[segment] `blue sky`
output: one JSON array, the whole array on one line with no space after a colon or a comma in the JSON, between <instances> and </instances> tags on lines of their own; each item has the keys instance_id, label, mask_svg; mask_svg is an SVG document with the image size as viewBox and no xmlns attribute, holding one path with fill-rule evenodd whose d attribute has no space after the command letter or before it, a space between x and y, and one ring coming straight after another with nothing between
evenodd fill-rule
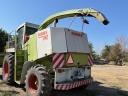
<instances>
[{"instance_id":1,"label":"blue sky","mask_svg":"<svg viewBox=\"0 0 128 96\"><path fill-rule=\"evenodd\" d=\"M54 14L54 13L66 10L80 8L93 8L103 12L110 22L110 24L106 26L103 25L96 20L92 18L87 18L90 22L90 24L89 25L85 25L85 30L84 30L88 35L88 37L89 41L93 43L95 49L98 53L101 51L105 44L112 44L116 42L116 38L120 36L128 36L128 18L127 20L128 14L128 10L127 12L128 6L128 0L0 0L0 27L1 27L9 32L13 31L14 30L22 23L27 21L30 22L37 24L41 24L43 20L49 16L50 15ZM80 18L77 18L74 22L71 28L82 31L81 30L81 27ZM67 19L59 22L62 22L57 26L62 26L69 27L69 25L72 20L73 19Z\"/></svg>"}]
</instances>

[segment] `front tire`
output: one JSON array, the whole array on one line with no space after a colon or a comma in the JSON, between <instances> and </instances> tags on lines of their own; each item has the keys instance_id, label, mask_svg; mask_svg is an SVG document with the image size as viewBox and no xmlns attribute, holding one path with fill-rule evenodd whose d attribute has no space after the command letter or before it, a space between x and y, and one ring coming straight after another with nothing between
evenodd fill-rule
<instances>
[{"instance_id":1,"label":"front tire","mask_svg":"<svg viewBox=\"0 0 128 96\"><path fill-rule=\"evenodd\" d=\"M52 85L51 87L51 84L48 72L46 70L43 66L39 65L37 65L35 66L30 68L28 72L27 72L25 84L26 84L26 88L27 96L49 96L51 89Z\"/></svg>"},{"instance_id":2,"label":"front tire","mask_svg":"<svg viewBox=\"0 0 128 96\"><path fill-rule=\"evenodd\" d=\"M14 55L10 54L9 54L7 55L6 55L4 59L3 64L2 76L4 81L10 84L13 84L14 82Z\"/></svg>"}]
</instances>

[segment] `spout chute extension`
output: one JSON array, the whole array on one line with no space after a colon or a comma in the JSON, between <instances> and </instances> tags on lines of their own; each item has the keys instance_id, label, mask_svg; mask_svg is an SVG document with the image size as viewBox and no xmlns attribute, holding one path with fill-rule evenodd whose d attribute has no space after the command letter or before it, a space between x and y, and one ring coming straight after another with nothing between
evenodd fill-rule
<instances>
[{"instance_id":1,"label":"spout chute extension","mask_svg":"<svg viewBox=\"0 0 128 96\"><path fill-rule=\"evenodd\" d=\"M85 8L87 9L77 9L69 10L58 13L55 14L50 16L46 19L44 21L40 26L39 29L40 30L44 29L56 20L63 19L64 18L77 16L78 17L82 16L85 17L83 16L88 17L93 17L100 21L102 24L107 25L109 22L105 16L103 15L104 14L94 9L90 8Z\"/></svg>"}]
</instances>

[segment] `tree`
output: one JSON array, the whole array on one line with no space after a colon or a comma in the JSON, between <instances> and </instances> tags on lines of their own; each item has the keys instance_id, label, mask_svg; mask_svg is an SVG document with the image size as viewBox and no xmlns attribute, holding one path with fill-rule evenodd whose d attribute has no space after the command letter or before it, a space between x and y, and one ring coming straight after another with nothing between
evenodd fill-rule
<instances>
[{"instance_id":1,"label":"tree","mask_svg":"<svg viewBox=\"0 0 128 96\"><path fill-rule=\"evenodd\" d=\"M8 39L8 33L4 30L1 28L0 29L0 52L4 52L5 46L6 46L6 42Z\"/></svg>"},{"instance_id":2,"label":"tree","mask_svg":"<svg viewBox=\"0 0 128 96\"><path fill-rule=\"evenodd\" d=\"M119 36L117 39L117 43L121 45L121 48L122 52L125 52L125 54L128 49L128 37L124 36Z\"/></svg>"},{"instance_id":3,"label":"tree","mask_svg":"<svg viewBox=\"0 0 128 96\"><path fill-rule=\"evenodd\" d=\"M111 53L110 58L115 61L115 64L118 65L122 65L120 66L124 65L124 60L127 60L127 56L128 42L128 38L125 36L119 36L117 39L117 41L115 45L114 44L111 50Z\"/></svg>"},{"instance_id":4,"label":"tree","mask_svg":"<svg viewBox=\"0 0 128 96\"><path fill-rule=\"evenodd\" d=\"M121 60L123 58L121 46L119 43L116 43L116 44L112 46L111 51L109 57L111 60L115 61L115 64L118 65L118 64Z\"/></svg>"},{"instance_id":5,"label":"tree","mask_svg":"<svg viewBox=\"0 0 128 96\"><path fill-rule=\"evenodd\" d=\"M99 59L100 59L100 57L95 51L93 47L93 45L94 44L90 43L89 44L90 51L94 60Z\"/></svg>"},{"instance_id":6,"label":"tree","mask_svg":"<svg viewBox=\"0 0 128 96\"><path fill-rule=\"evenodd\" d=\"M117 42L114 44L110 46L111 45L106 45L102 52L102 57L104 58L108 58L106 59L110 60L114 61L116 65L124 65L123 62L123 61L128 59L128 37L124 36L120 36L117 38Z\"/></svg>"},{"instance_id":7,"label":"tree","mask_svg":"<svg viewBox=\"0 0 128 96\"><path fill-rule=\"evenodd\" d=\"M104 49L102 51L102 55L101 53L102 58L109 60L111 58L109 58L112 46L110 45L105 45Z\"/></svg>"},{"instance_id":8,"label":"tree","mask_svg":"<svg viewBox=\"0 0 128 96\"><path fill-rule=\"evenodd\" d=\"M124 62L122 61L127 60L128 56L127 58L128 54L127 55L128 51L128 37L126 36L120 36L117 38L117 42L120 46L120 52L118 52L118 57L117 61L118 59L117 64L119 61L120 65L123 65Z\"/></svg>"}]
</instances>

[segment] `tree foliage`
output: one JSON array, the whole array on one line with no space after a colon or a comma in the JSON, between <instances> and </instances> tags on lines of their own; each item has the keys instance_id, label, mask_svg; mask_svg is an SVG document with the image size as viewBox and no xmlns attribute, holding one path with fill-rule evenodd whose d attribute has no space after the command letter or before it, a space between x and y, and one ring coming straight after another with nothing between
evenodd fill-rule
<instances>
[{"instance_id":1,"label":"tree foliage","mask_svg":"<svg viewBox=\"0 0 128 96\"><path fill-rule=\"evenodd\" d=\"M115 61L115 64L117 65L120 64L118 65L123 65L123 61L126 61L128 57L128 51L127 53L128 47L128 38L124 36L123 37L121 36L117 38L117 42L115 44L111 45L106 45L103 50L102 53L102 58L104 58L110 60Z\"/></svg>"},{"instance_id":2,"label":"tree foliage","mask_svg":"<svg viewBox=\"0 0 128 96\"><path fill-rule=\"evenodd\" d=\"M116 43L116 44L112 46L110 55L110 59L116 61L114 60L118 60L117 59L122 57L122 52L121 45L118 43Z\"/></svg>"},{"instance_id":3,"label":"tree foliage","mask_svg":"<svg viewBox=\"0 0 128 96\"><path fill-rule=\"evenodd\" d=\"M96 52L94 49L93 44L91 43L89 43L90 52L91 52L93 59L96 59L94 60L99 59L100 59L100 57Z\"/></svg>"},{"instance_id":4,"label":"tree foliage","mask_svg":"<svg viewBox=\"0 0 128 96\"><path fill-rule=\"evenodd\" d=\"M6 31L1 28L0 29L0 52L4 52L5 47L6 43L6 42L8 39L8 33Z\"/></svg>"},{"instance_id":5,"label":"tree foliage","mask_svg":"<svg viewBox=\"0 0 128 96\"><path fill-rule=\"evenodd\" d=\"M112 46L110 45L105 45L104 49L102 51L102 58L109 60L109 56L110 56Z\"/></svg>"}]
</instances>

